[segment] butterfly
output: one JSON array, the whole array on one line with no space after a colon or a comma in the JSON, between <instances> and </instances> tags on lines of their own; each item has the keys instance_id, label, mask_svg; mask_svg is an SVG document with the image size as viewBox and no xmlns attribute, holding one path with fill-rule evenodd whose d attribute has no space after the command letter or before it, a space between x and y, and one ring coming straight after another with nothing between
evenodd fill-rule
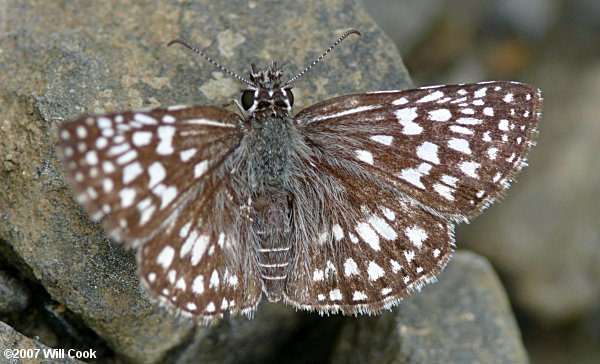
<instances>
[{"instance_id":1,"label":"butterfly","mask_svg":"<svg viewBox=\"0 0 600 364\"><path fill-rule=\"evenodd\" d=\"M296 76L283 83L283 70L274 62L263 70L253 64L249 78L238 76L183 40L171 41L191 49L244 85L237 112L214 106L175 106L146 111L129 111L85 117L63 124L59 131L60 151L74 194L94 221L102 220L110 236L136 249L141 283L152 297L171 309L205 323L215 323L227 313L252 315L264 294L270 302L282 301L299 309L322 313L371 314L390 308L437 277L454 250L454 224L469 221L504 193L519 171L526 165L526 156L534 141L542 107L541 91L527 84L501 81L360 93L336 97L313 105L294 115L292 89L298 80L349 35L361 33L353 29L344 33L329 49Z\"/></svg>"}]
</instances>

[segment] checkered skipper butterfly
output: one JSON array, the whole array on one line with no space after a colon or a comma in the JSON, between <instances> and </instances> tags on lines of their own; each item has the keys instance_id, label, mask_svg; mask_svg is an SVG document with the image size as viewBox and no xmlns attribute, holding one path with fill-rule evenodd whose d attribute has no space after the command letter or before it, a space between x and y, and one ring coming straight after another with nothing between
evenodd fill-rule
<instances>
[{"instance_id":1,"label":"checkered skipper butterfly","mask_svg":"<svg viewBox=\"0 0 600 364\"><path fill-rule=\"evenodd\" d=\"M529 85L503 81L351 94L323 101L292 115L293 85L348 35L361 33L350 29L308 67L287 82L282 82L282 71L275 62L262 71L253 64L249 79L238 76L182 40L171 41L193 50L226 73L244 84L239 114L214 106L169 107L145 112L130 111L82 118L62 125L59 132L61 153L76 197L95 221L104 218L105 229L114 238L136 248L141 280L148 293L169 307L205 323L216 322L226 313L252 315L264 293L270 301L282 301L297 308L323 313L370 314L391 307L436 277L453 252L453 224L470 220L502 194L524 165L541 115L541 91Z\"/></svg>"}]
</instances>

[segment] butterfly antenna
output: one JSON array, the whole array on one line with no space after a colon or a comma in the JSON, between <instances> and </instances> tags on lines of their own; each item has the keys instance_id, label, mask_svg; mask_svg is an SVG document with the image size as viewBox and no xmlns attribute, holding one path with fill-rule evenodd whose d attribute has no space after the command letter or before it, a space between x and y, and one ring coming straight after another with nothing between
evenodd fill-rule
<instances>
[{"instance_id":1,"label":"butterfly antenna","mask_svg":"<svg viewBox=\"0 0 600 364\"><path fill-rule=\"evenodd\" d=\"M363 36L359 31L354 29L348 30L339 37L321 56L316 59L308 66L293 78L286 82L284 86L288 86L300 78L318 63L330 52L347 37L352 34L355 34L359 36Z\"/></svg>"},{"instance_id":2,"label":"butterfly antenna","mask_svg":"<svg viewBox=\"0 0 600 364\"><path fill-rule=\"evenodd\" d=\"M170 46L174 44L178 44L182 45L198 54L222 71L234 78L253 87L256 87L252 82L245 78L238 75L232 71L223 66L211 58L195 47L189 43L181 39L175 39L170 41L167 46Z\"/></svg>"}]
</instances>

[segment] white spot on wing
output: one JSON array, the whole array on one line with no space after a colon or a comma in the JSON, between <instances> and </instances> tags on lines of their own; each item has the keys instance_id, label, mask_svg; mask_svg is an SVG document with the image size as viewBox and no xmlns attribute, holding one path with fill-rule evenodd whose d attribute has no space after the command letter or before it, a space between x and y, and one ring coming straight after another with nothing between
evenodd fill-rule
<instances>
[{"instance_id":1,"label":"white spot on wing","mask_svg":"<svg viewBox=\"0 0 600 364\"><path fill-rule=\"evenodd\" d=\"M371 153L367 151L363 150L356 150L356 158L368 164L373 165L374 161L373 162L373 157Z\"/></svg>"},{"instance_id":2,"label":"white spot on wing","mask_svg":"<svg viewBox=\"0 0 600 364\"><path fill-rule=\"evenodd\" d=\"M208 168L208 163L205 159L205 161L199 162L199 163L195 165L194 172L194 178L198 178L202 176L206 171Z\"/></svg>"},{"instance_id":3,"label":"white spot on wing","mask_svg":"<svg viewBox=\"0 0 600 364\"><path fill-rule=\"evenodd\" d=\"M192 222L190 221L181 227L181 228L179 232L179 236L182 238L186 238L188 236L191 226Z\"/></svg>"},{"instance_id":4,"label":"white spot on wing","mask_svg":"<svg viewBox=\"0 0 600 364\"><path fill-rule=\"evenodd\" d=\"M197 305L192 302L188 302L186 306L186 307L189 311L193 311L197 310Z\"/></svg>"},{"instance_id":5,"label":"white spot on wing","mask_svg":"<svg viewBox=\"0 0 600 364\"><path fill-rule=\"evenodd\" d=\"M402 133L406 135L417 135L421 133L423 129L421 126L413 122L417 117L418 115L416 111L418 109L414 107L412 108L406 108L400 109L395 112L396 117L400 124L404 127Z\"/></svg>"},{"instance_id":6,"label":"white spot on wing","mask_svg":"<svg viewBox=\"0 0 600 364\"><path fill-rule=\"evenodd\" d=\"M185 281L183 277L182 277L180 278L179 278L175 286L175 288L183 291L186 291L187 286Z\"/></svg>"},{"instance_id":7,"label":"white spot on wing","mask_svg":"<svg viewBox=\"0 0 600 364\"><path fill-rule=\"evenodd\" d=\"M192 252L191 261L192 265L195 266L199 263L207 248L209 243L209 236L207 235L201 235L200 237L196 239L192 248Z\"/></svg>"},{"instance_id":8,"label":"white spot on wing","mask_svg":"<svg viewBox=\"0 0 600 364\"><path fill-rule=\"evenodd\" d=\"M176 121L176 119L171 115L170 115L167 114L162 117L162 121L165 123L172 123Z\"/></svg>"},{"instance_id":9,"label":"white spot on wing","mask_svg":"<svg viewBox=\"0 0 600 364\"><path fill-rule=\"evenodd\" d=\"M474 95L475 98L481 98L485 96L486 95L487 87L483 87L475 92Z\"/></svg>"},{"instance_id":10,"label":"white spot on wing","mask_svg":"<svg viewBox=\"0 0 600 364\"><path fill-rule=\"evenodd\" d=\"M197 150L196 148L191 148L180 152L180 157L183 162L187 162L189 160L196 154Z\"/></svg>"},{"instance_id":11,"label":"white spot on wing","mask_svg":"<svg viewBox=\"0 0 600 364\"><path fill-rule=\"evenodd\" d=\"M342 298L342 294L340 290L338 289L333 289L335 290L331 290L329 294L330 298L330 300L335 301L341 300Z\"/></svg>"},{"instance_id":12,"label":"white spot on wing","mask_svg":"<svg viewBox=\"0 0 600 364\"><path fill-rule=\"evenodd\" d=\"M364 292L360 291L355 291L353 295L353 301L359 301L368 299L368 297Z\"/></svg>"},{"instance_id":13,"label":"white spot on wing","mask_svg":"<svg viewBox=\"0 0 600 364\"><path fill-rule=\"evenodd\" d=\"M173 260L175 253L174 249L170 245L166 245L159 254L156 259L157 264L161 265L165 270L169 268Z\"/></svg>"},{"instance_id":14,"label":"white spot on wing","mask_svg":"<svg viewBox=\"0 0 600 364\"><path fill-rule=\"evenodd\" d=\"M444 122L450 120L451 116L452 116L451 112L447 109L439 109L435 110L429 111L429 118L434 121L439 121Z\"/></svg>"},{"instance_id":15,"label":"white spot on wing","mask_svg":"<svg viewBox=\"0 0 600 364\"><path fill-rule=\"evenodd\" d=\"M203 118L198 118L200 119L194 119L184 120L183 122L187 124L198 125L212 126L217 127L221 127L232 128L236 126L237 125L233 124L218 122Z\"/></svg>"},{"instance_id":16,"label":"white spot on wing","mask_svg":"<svg viewBox=\"0 0 600 364\"><path fill-rule=\"evenodd\" d=\"M425 230L415 225L412 226L405 229L405 234L413 245L418 248L421 248L423 243L428 237L428 235Z\"/></svg>"},{"instance_id":17,"label":"white spot on wing","mask_svg":"<svg viewBox=\"0 0 600 364\"><path fill-rule=\"evenodd\" d=\"M113 173L115 170L115 166L112 162L108 161L104 161L103 163L102 161L102 171L103 169L104 173L109 174Z\"/></svg>"},{"instance_id":18,"label":"white spot on wing","mask_svg":"<svg viewBox=\"0 0 600 364\"><path fill-rule=\"evenodd\" d=\"M119 193L119 194L121 201L121 206L122 208L126 208L132 205L136 195L136 191L134 189L130 188L123 188Z\"/></svg>"},{"instance_id":19,"label":"white spot on wing","mask_svg":"<svg viewBox=\"0 0 600 364\"><path fill-rule=\"evenodd\" d=\"M137 131L133 134L132 138L133 144L139 147L145 146L149 144L150 144L152 137L152 133L148 131Z\"/></svg>"},{"instance_id":20,"label":"white spot on wing","mask_svg":"<svg viewBox=\"0 0 600 364\"><path fill-rule=\"evenodd\" d=\"M450 176L449 176L446 174L442 176L442 182L443 182L449 186L454 187L456 187L458 184L458 178Z\"/></svg>"},{"instance_id":21,"label":"white spot on wing","mask_svg":"<svg viewBox=\"0 0 600 364\"><path fill-rule=\"evenodd\" d=\"M136 150L129 150L128 152L124 154L117 158L116 162L118 163L116 164L124 165L132 161L136 158L138 154Z\"/></svg>"},{"instance_id":22,"label":"white spot on wing","mask_svg":"<svg viewBox=\"0 0 600 364\"><path fill-rule=\"evenodd\" d=\"M153 193L160 197L161 203L160 209L164 209L167 206L176 198L177 194L177 188L174 186L167 186L163 184L159 184L154 188L152 190Z\"/></svg>"},{"instance_id":23,"label":"white spot on wing","mask_svg":"<svg viewBox=\"0 0 600 364\"><path fill-rule=\"evenodd\" d=\"M443 92L438 90L425 96L418 100L417 99L417 103L422 103L436 100L444 96L444 94Z\"/></svg>"},{"instance_id":24,"label":"white spot on wing","mask_svg":"<svg viewBox=\"0 0 600 364\"><path fill-rule=\"evenodd\" d=\"M376 142L387 146L391 145L393 141L393 137L388 135L374 135L370 137L372 138L371 139Z\"/></svg>"},{"instance_id":25,"label":"white spot on wing","mask_svg":"<svg viewBox=\"0 0 600 364\"><path fill-rule=\"evenodd\" d=\"M374 250L379 251L380 249L379 242L379 238L375 231L365 222L361 222L357 224L356 229L357 232L366 243Z\"/></svg>"},{"instance_id":26,"label":"white spot on wing","mask_svg":"<svg viewBox=\"0 0 600 364\"><path fill-rule=\"evenodd\" d=\"M159 139L160 141L157 147L157 153L163 155L168 155L173 153L174 151L172 143L175 130L174 126L160 126L157 130Z\"/></svg>"},{"instance_id":27,"label":"white spot on wing","mask_svg":"<svg viewBox=\"0 0 600 364\"><path fill-rule=\"evenodd\" d=\"M388 219L390 221L394 221L395 219L395 212L390 209L384 206L381 206L380 208L387 220Z\"/></svg>"},{"instance_id":28,"label":"white spot on wing","mask_svg":"<svg viewBox=\"0 0 600 364\"><path fill-rule=\"evenodd\" d=\"M454 189L442 184L437 183L433 185L434 190L440 195L446 199L450 201L454 201L454 199L455 199L453 195Z\"/></svg>"},{"instance_id":29,"label":"white spot on wing","mask_svg":"<svg viewBox=\"0 0 600 364\"><path fill-rule=\"evenodd\" d=\"M150 182L149 180L148 188L150 189L154 188L157 184L163 181L166 176L166 171L162 163L156 161L152 163L148 169L148 173L150 177Z\"/></svg>"},{"instance_id":30,"label":"white spot on wing","mask_svg":"<svg viewBox=\"0 0 600 364\"><path fill-rule=\"evenodd\" d=\"M110 193L113 189L114 185L113 181L109 178L104 178L102 182L103 186L103 189L105 193Z\"/></svg>"},{"instance_id":31,"label":"white spot on wing","mask_svg":"<svg viewBox=\"0 0 600 364\"><path fill-rule=\"evenodd\" d=\"M392 272L395 274L401 271L402 268L398 261L394 260L395 259L390 259L390 263L392 268Z\"/></svg>"},{"instance_id":32,"label":"white spot on wing","mask_svg":"<svg viewBox=\"0 0 600 364\"><path fill-rule=\"evenodd\" d=\"M146 114L142 114L138 113L134 115L134 120L139 122L143 124L150 125L154 125L158 124L158 121L154 118Z\"/></svg>"},{"instance_id":33,"label":"white spot on wing","mask_svg":"<svg viewBox=\"0 0 600 364\"><path fill-rule=\"evenodd\" d=\"M425 189L425 187L420 179L423 175L428 174L432 167L429 163L422 163L416 168L408 168L401 171L399 177L416 186L422 189Z\"/></svg>"},{"instance_id":34,"label":"white spot on wing","mask_svg":"<svg viewBox=\"0 0 600 364\"><path fill-rule=\"evenodd\" d=\"M431 162L435 164L439 164L440 162L438 155L438 147L436 144L426 141L417 148L416 153L417 151L417 156L424 160Z\"/></svg>"},{"instance_id":35,"label":"white spot on wing","mask_svg":"<svg viewBox=\"0 0 600 364\"><path fill-rule=\"evenodd\" d=\"M450 148L465 154L471 154L469 143L467 140L458 138L453 138L448 141L448 145Z\"/></svg>"},{"instance_id":36,"label":"white spot on wing","mask_svg":"<svg viewBox=\"0 0 600 364\"><path fill-rule=\"evenodd\" d=\"M79 138L82 139L86 138L87 136L87 131L85 127L80 125L76 128L76 133Z\"/></svg>"},{"instance_id":37,"label":"white spot on wing","mask_svg":"<svg viewBox=\"0 0 600 364\"><path fill-rule=\"evenodd\" d=\"M458 125L451 125L450 128L450 130L456 133L458 133L468 135L473 135L474 133L475 132L471 129Z\"/></svg>"},{"instance_id":38,"label":"white spot on wing","mask_svg":"<svg viewBox=\"0 0 600 364\"><path fill-rule=\"evenodd\" d=\"M100 150L101 150L107 147L108 145L108 140L104 137L99 137L96 141L96 148Z\"/></svg>"},{"instance_id":39,"label":"white spot on wing","mask_svg":"<svg viewBox=\"0 0 600 364\"><path fill-rule=\"evenodd\" d=\"M468 125L477 125L482 123L482 120L477 118L463 117L456 119L457 124L458 123Z\"/></svg>"},{"instance_id":40,"label":"white spot on wing","mask_svg":"<svg viewBox=\"0 0 600 364\"><path fill-rule=\"evenodd\" d=\"M469 161L465 161L465 162L460 163L459 167L462 172L466 175L474 178L478 178L478 175L476 171L480 166L480 164L476 162Z\"/></svg>"},{"instance_id":41,"label":"white spot on wing","mask_svg":"<svg viewBox=\"0 0 600 364\"><path fill-rule=\"evenodd\" d=\"M375 281L385 275L385 272L382 267L377 264L373 261L370 261L368 266L367 271L369 278L371 281Z\"/></svg>"},{"instance_id":42,"label":"white spot on wing","mask_svg":"<svg viewBox=\"0 0 600 364\"><path fill-rule=\"evenodd\" d=\"M331 114L326 114L318 116L312 119L313 122L316 121L339 117L353 114L368 111L374 109L380 108L382 106L378 105L365 105Z\"/></svg>"},{"instance_id":43,"label":"white spot on wing","mask_svg":"<svg viewBox=\"0 0 600 364\"><path fill-rule=\"evenodd\" d=\"M398 99L393 101L392 104L395 105L403 105L409 102L408 101L405 97L404 97L402 97Z\"/></svg>"},{"instance_id":44,"label":"white spot on wing","mask_svg":"<svg viewBox=\"0 0 600 364\"><path fill-rule=\"evenodd\" d=\"M335 224L332 229L333 234L336 241L339 241L343 239L344 235L344 234L343 230L339 224Z\"/></svg>"},{"instance_id":45,"label":"white spot on wing","mask_svg":"<svg viewBox=\"0 0 600 364\"><path fill-rule=\"evenodd\" d=\"M390 240L395 240L397 237L395 230L383 219L373 214L368 221L371 225L377 232L380 235L385 239Z\"/></svg>"},{"instance_id":46,"label":"white spot on wing","mask_svg":"<svg viewBox=\"0 0 600 364\"><path fill-rule=\"evenodd\" d=\"M149 221L152 215L156 209L156 206L154 205L149 205L149 206L141 211L140 224L141 225L143 225Z\"/></svg>"},{"instance_id":47,"label":"white spot on wing","mask_svg":"<svg viewBox=\"0 0 600 364\"><path fill-rule=\"evenodd\" d=\"M351 258L349 258L345 261L344 266L344 273L346 277L348 277L354 275L358 275L359 273L357 263Z\"/></svg>"},{"instance_id":48,"label":"white spot on wing","mask_svg":"<svg viewBox=\"0 0 600 364\"><path fill-rule=\"evenodd\" d=\"M215 289L219 287L219 282L220 284L218 272L215 270L213 270L209 283L209 288L211 288Z\"/></svg>"},{"instance_id":49,"label":"white spot on wing","mask_svg":"<svg viewBox=\"0 0 600 364\"><path fill-rule=\"evenodd\" d=\"M315 269L315 270L313 273L313 281L317 282L319 281L323 281L324 279L324 271L320 269Z\"/></svg>"},{"instance_id":50,"label":"white spot on wing","mask_svg":"<svg viewBox=\"0 0 600 364\"><path fill-rule=\"evenodd\" d=\"M143 169L140 163L138 162L134 162L124 167L123 172L123 183L127 185L128 184L134 180L143 173Z\"/></svg>"}]
</instances>

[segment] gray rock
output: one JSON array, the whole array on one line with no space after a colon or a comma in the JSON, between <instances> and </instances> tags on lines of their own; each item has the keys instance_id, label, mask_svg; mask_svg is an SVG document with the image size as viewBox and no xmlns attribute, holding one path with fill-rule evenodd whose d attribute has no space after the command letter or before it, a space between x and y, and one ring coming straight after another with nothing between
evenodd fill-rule
<instances>
[{"instance_id":1,"label":"gray rock","mask_svg":"<svg viewBox=\"0 0 600 364\"><path fill-rule=\"evenodd\" d=\"M42 344L38 341L29 338L22 335L4 322L0 321L0 356L0 363L17 363L46 364L54 363L69 364L83 363L80 361L69 357L66 350L63 358L58 358L52 359L49 355L45 355L44 350L52 349ZM15 355L24 355L25 359L23 356L16 357ZM10 353L4 352L9 349ZM56 355L60 355L58 352Z\"/></svg>"},{"instance_id":2,"label":"gray rock","mask_svg":"<svg viewBox=\"0 0 600 364\"><path fill-rule=\"evenodd\" d=\"M505 293L492 267L484 258L468 252L458 252L441 274L437 283L423 288L422 292L407 300L391 312L377 317L361 317L355 320L346 322L339 335L340 339L333 356L332 363L362 362L366 363L528 363L527 354L520 339L520 334Z\"/></svg>"},{"instance_id":3,"label":"gray rock","mask_svg":"<svg viewBox=\"0 0 600 364\"><path fill-rule=\"evenodd\" d=\"M12 277L6 272L0 270L0 315L23 310L28 304L30 300L30 294L27 288L16 279Z\"/></svg>"},{"instance_id":4,"label":"gray rock","mask_svg":"<svg viewBox=\"0 0 600 364\"><path fill-rule=\"evenodd\" d=\"M0 124L0 241L8 243L32 278L40 282L53 299L63 304L122 357L131 362L160 362L170 350L181 355L169 356L170 360L193 362L196 345L202 348L206 362L244 358L250 361L266 357L271 347L263 343L282 342L293 329L303 315L283 306L261 312L262 318L250 321L240 317L216 328L195 328L190 321L170 315L152 303L138 284L134 254L106 238L100 226L92 223L73 200L55 153L57 126L63 121L88 113L186 103L221 105L238 96L238 84L226 78L212 66L185 49L164 47L169 40L181 35L232 69L243 73L252 61L264 65L273 59L284 62L290 76L302 69L346 29L356 27L364 33L364 39L350 39L296 87L297 111L316 101L344 93L407 87L410 82L396 49L354 1L335 1L285 4L267 1L217 3L209 1L156 3L125 1L115 8L92 2L72 2L61 4L9 0L0 5ZM237 340L252 352L233 353L222 343ZM299 22L297 14L306 14Z\"/></svg>"},{"instance_id":5,"label":"gray rock","mask_svg":"<svg viewBox=\"0 0 600 364\"><path fill-rule=\"evenodd\" d=\"M554 60L534 74L537 84L544 92L545 104L538 145L533 149L529 160L530 164L503 202L489 209L476 224L463 229L466 244L471 248L491 258L504 276L511 278L510 285L515 303L535 319L550 324L573 324L573 320L579 318L584 322L597 320L600 304L600 250L597 245L600 240L598 190L600 179L597 156L600 152L597 101L600 97L600 64L596 61L572 74L570 66L562 70L558 60ZM568 97L564 97L564 90L571 90Z\"/></svg>"}]
</instances>

